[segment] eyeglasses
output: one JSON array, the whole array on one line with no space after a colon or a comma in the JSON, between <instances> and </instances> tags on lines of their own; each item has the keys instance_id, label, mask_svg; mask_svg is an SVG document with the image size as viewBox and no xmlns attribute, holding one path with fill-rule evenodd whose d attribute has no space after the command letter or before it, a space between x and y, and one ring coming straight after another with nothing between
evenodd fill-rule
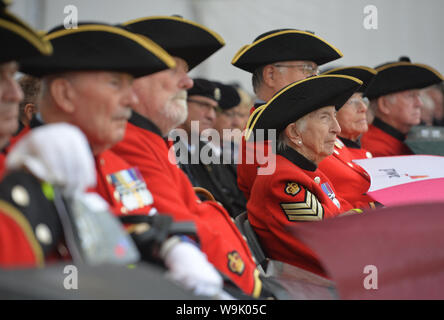
<instances>
[{"instance_id":1,"label":"eyeglasses","mask_svg":"<svg viewBox=\"0 0 444 320\"><path fill-rule=\"evenodd\" d=\"M220 113L226 116L231 119L235 117L243 118L244 116L244 114L239 112L233 111L221 111Z\"/></svg>"},{"instance_id":2,"label":"eyeglasses","mask_svg":"<svg viewBox=\"0 0 444 320\"><path fill-rule=\"evenodd\" d=\"M314 66L310 64L302 64L294 65L278 64L274 64L272 65L276 67L289 68L298 68L307 76L319 75L321 73L320 72L317 66Z\"/></svg>"},{"instance_id":3,"label":"eyeglasses","mask_svg":"<svg viewBox=\"0 0 444 320\"><path fill-rule=\"evenodd\" d=\"M191 102L196 104L202 107L209 109L213 109L217 111L220 108L216 105L215 105L205 102L197 100L191 99L187 99L187 102Z\"/></svg>"},{"instance_id":4,"label":"eyeglasses","mask_svg":"<svg viewBox=\"0 0 444 320\"><path fill-rule=\"evenodd\" d=\"M363 97L361 98L352 98L347 101L346 104L353 105L354 107L359 108L361 105L362 102L366 107L369 107L370 103L368 98L367 97Z\"/></svg>"}]
</instances>

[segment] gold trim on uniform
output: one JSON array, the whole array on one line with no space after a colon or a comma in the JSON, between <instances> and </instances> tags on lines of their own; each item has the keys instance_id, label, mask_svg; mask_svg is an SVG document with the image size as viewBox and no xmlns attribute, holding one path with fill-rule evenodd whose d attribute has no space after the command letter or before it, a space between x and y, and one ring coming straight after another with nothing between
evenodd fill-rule
<instances>
[{"instance_id":1,"label":"gold trim on uniform","mask_svg":"<svg viewBox=\"0 0 444 320\"><path fill-rule=\"evenodd\" d=\"M284 190L286 194L293 196L297 195L300 191L301 190L298 184L294 182L288 182L286 185L285 190Z\"/></svg>"},{"instance_id":2,"label":"gold trim on uniform","mask_svg":"<svg viewBox=\"0 0 444 320\"><path fill-rule=\"evenodd\" d=\"M288 221L318 221L323 219L324 212L323 208L321 204L315 195L306 189L305 200L301 202L287 203L281 203L280 205L287 217Z\"/></svg>"},{"instance_id":3,"label":"gold trim on uniform","mask_svg":"<svg viewBox=\"0 0 444 320\"><path fill-rule=\"evenodd\" d=\"M36 263L38 267L44 267L44 255L41 246L36 238L31 226L27 219L23 215L18 209L3 200L0 200L0 208L4 214L14 220L20 228L28 241L28 243L32 250L36 259Z\"/></svg>"},{"instance_id":4,"label":"gold trim on uniform","mask_svg":"<svg viewBox=\"0 0 444 320\"><path fill-rule=\"evenodd\" d=\"M253 274L254 280L254 286L252 296L255 298L259 298L260 295L262 290L262 282L259 276L260 274L259 270L257 269L255 269Z\"/></svg>"},{"instance_id":5,"label":"gold trim on uniform","mask_svg":"<svg viewBox=\"0 0 444 320\"><path fill-rule=\"evenodd\" d=\"M337 148L341 149L345 146L344 145L341 140L337 139L336 140L334 144Z\"/></svg>"}]
</instances>

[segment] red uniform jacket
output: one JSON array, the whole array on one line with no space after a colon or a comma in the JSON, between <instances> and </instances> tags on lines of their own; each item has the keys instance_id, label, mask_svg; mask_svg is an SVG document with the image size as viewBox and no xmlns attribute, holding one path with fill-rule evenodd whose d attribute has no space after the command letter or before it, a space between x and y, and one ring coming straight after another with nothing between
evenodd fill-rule
<instances>
[{"instance_id":1,"label":"red uniform jacket","mask_svg":"<svg viewBox=\"0 0 444 320\"><path fill-rule=\"evenodd\" d=\"M157 211L153 206L153 199L151 194L147 187L142 175L137 167L129 165L127 162L110 150L107 150L95 157L97 177L97 187L90 190L99 194L107 201L115 215L138 214L153 214Z\"/></svg>"},{"instance_id":2,"label":"red uniform jacket","mask_svg":"<svg viewBox=\"0 0 444 320\"><path fill-rule=\"evenodd\" d=\"M226 211L214 201L201 202L196 195L190 182L184 173L176 166L174 149L168 147L159 130L151 121L134 112L126 131L125 139L113 147L113 151L134 166L138 166L153 196L154 205L159 212L171 214L176 221L194 221L197 227L202 251L206 253L209 260L217 269L225 274L247 293L257 296L261 290L261 283L258 277L258 272L247 244Z\"/></svg>"},{"instance_id":3,"label":"red uniform jacket","mask_svg":"<svg viewBox=\"0 0 444 320\"><path fill-rule=\"evenodd\" d=\"M6 164L6 157L5 153L1 152L0 155L0 180L1 180L4 174L6 167L5 168Z\"/></svg>"},{"instance_id":4,"label":"red uniform jacket","mask_svg":"<svg viewBox=\"0 0 444 320\"><path fill-rule=\"evenodd\" d=\"M33 267L42 266L44 263L44 256L40 245L36 239L34 233L30 224L20 211L6 202L0 199L0 267L5 268L28 267Z\"/></svg>"},{"instance_id":5,"label":"red uniform jacket","mask_svg":"<svg viewBox=\"0 0 444 320\"><path fill-rule=\"evenodd\" d=\"M142 176L137 168L132 166L109 150L107 150L95 157L97 180L97 186L88 191L99 193L107 202L115 215L136 214L152 214L156 212L155 208L152 206L153 200L151 194L147 188ZM0 265L5 266L41 266L46 262L39 244L29 223L20 211L11 206L6 203L2 205L0 199ZM27 127L14 139L14 144L27 134L33 128ZM52 261L60 258L54 255L49 258ZM34 127L41 125L41 123L34 122ZM59 257L65 261L67 257Z\"/></svg>"},{"instance_id":6,"label":"red uniform jacket","mask_svg":"<svg viewBox=\"0 0 444 320\"><path fill-rule=\"evenodd\" d=\"M363 148L364 148L371 152L374 157L386 156L407 155L414 154L403 141L405 140L405 135L389 125L383 122L379 119L375 117L373 124L369 125L369 130L364 134L361 140Z\"/></svg>"},{"instance_id":7,"label":"red uniform jacket","mask_svg":"<svg viewBox=\"0 0 444 320\"><path fill-rule=\"evenodd\" d=\"M267 255L274 259L286 262L324 276L325 273L314 253L290 233L287 227L309 221L316 221L336 216L353 208L349 203L335 196L335 192L331 182L314 164L292 149L288 149L276 156L276 172L272 175L258 175L251 191L251 196L247 204L248 218L259 237L262 245Z\"/></svg>"},{"instance_id":8,"label":"red uniform jacket","mask_svg":"<svg viewBox=\"0 0 444 320\"><path fill-rule=\"evenodd\" d=\"M6 167L5 169L6 162L5 164L6 157L7 155L16 143L25 135L29 132L30 128L28 125L27 127L23 128L17 135L12 137L9 142L8 144L0 154L0 180L1 180L5 172Z\"/></svg>"},{"instance_id":9,"label":"red uniform jacket","mask_svg":"<svg viewBox=\"0 0 444 320\"><path fill-rule=\"evenodd\" d=\"M346 200L356 208L363 208L374 207L373 200L371 197L366 194L370 186L370 178L364 169L355 163L352 162L353 159L359 159L363 158L362 155L366 155L369 159L372 155L360 147L359 144L349 140L337 138L333 154L329 156L320 162L319 168L329 179L332 183L339 196Z\"/></svg>"},{"instance_id":10,"label":"red uniform jacket","mask_svg":"<svg viewBox=\"0 0 444 320\"><path fill-rule=\"evenodd\" d=\"M243 136L239 148L239 162L237 166L237 181L239 189L243 192L247 200L249 199L251 190L258 174L259 168L264 167L271 166L270 160L267 156L272 153L268 150L270 145L268 140L257 142L246 142Z\"/></svg>"},{"instance_id":11,"label":"red uniform jacket","mask_svg":"<svg viewBox=\"0 0 444 320\"><path fill-rule=\"evenodd\" d=\"M63 228L58 217L57 211L53 202L48 200L48 193L44 192L42 182L24 170L19 170L6 175L0 185L0 267L8 267L12 268L23 267L40 267L47 263L63 260L70 260L71 258L64 243ZM48 191L48 186L44 189Z\"/></svg>"}]
</instances>

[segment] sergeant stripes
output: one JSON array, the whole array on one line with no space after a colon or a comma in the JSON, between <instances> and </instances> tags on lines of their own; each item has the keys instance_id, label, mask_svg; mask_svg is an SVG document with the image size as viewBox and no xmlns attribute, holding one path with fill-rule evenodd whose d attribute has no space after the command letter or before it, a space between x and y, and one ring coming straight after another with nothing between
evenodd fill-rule
<instances>
[{"instance_id":1,"label":"sergeant stripes","mask_svg":"<svg viewBox=\"0 0 444 320\"><path fill-rule=\"evenodd\" d=\"M310 192L311 191L306 190L305 196L305 200L301 202L281 203L280 205L287 217L288 221L318 221L323 219L324 214L324 210L321 204L315 195Z\"/></svg>"}]
</instances>

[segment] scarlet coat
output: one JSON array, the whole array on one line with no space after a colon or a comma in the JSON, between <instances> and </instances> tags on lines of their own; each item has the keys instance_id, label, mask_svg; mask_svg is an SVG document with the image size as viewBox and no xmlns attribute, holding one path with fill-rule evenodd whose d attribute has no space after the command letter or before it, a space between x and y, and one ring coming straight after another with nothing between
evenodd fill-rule
<instances>
[{"instance_id":1,"label":"scarlet coat","mask_svg":"<svg viewBox=\"0 0 444 320\"><path fill-rule=\"evenodd\" d=\"M374 207L373 199L366 194L370 186L370 179L366 171L360 166L353 162L354 159L371 158L371 153L360 147L359 143L349 140L341 138L337 138L333 154L329 156L320 162L319 168L329 179L332 183L339 196L345 199L356 208L363 208Z\"/></svg>"},{"instance_id":2,"label":"scarlet coat","mask_svg":"<svg viewBox=\"0 0 444 320\"><path fill-rule=\"evenodd\" d=\"M291 234L289 228L305 222L319 221L325 218L330 218L352 209L350 204L336 196L332 183L313 163L292 149L288 149L276 156L276 171L270 175L258 175L251 191L251 196L247 204L248 218L255 231L258 235L261 243L267 255L271 258L289 263L315 273L325 276L325 272L312 251Z\"/></svg>"},{"instance_id":3,"label":"scarlet coat","mask_svg":"<svg viewBox=\"0 0 444 320\"><path fill-rule=\"evenodd\" d=\"M371 152L374 157L404 155L411 155L413 153L403 141L405 140L406 136L394 128L376 117L373 122L369 127L368 131L364 134L361 140L363 148L364 148Z\"/></svg>"},{"instance_id":4,"label":"scarlet coat","mask_svg":"<svg viewBox=\"0 0 444 320\"><path fill-rule=\"evenodd\" d=\"M217 269L225 274L235 283L247 293L256 296L261 292L261 283L258 277L258 271L246 242L225 209L214 201L207 201L201 202L196 195L190 182L183 172L175 163L175 154L173 148L168 149L168 145L163 138L159 129L149 120L134 112L128 124L125 139L112 148L114 152L123 158L130 164L139 168L153 196L155 208L161 213L167 213L172 215L175 221L192 221L196 224L202 250Z\"/></svg>"}]
</instances>

